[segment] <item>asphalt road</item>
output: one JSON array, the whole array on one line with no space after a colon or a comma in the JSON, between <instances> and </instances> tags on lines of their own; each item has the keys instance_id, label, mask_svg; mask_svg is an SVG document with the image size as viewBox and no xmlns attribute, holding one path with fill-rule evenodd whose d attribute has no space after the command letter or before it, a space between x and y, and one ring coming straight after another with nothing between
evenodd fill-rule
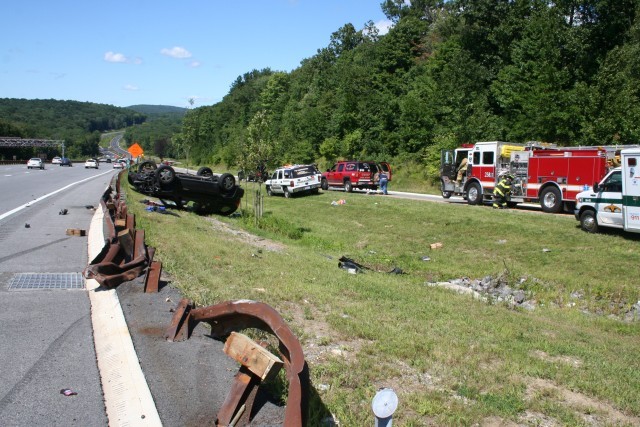
<instances>
[{"instance_id":1,"label":"asphalt road","mask_svg":"<svg viewBox=\"0 0 640 427\"><path fill-rule=\"evenodd\" d=\"M93 345L89 300L85 290L67 287L87 265L87 237L65 235L68 228L87 229L94 211L90 206L97 205L98 197L105 189L113 173L110 169L89 170L77 165L71 168L47 165L45 170L29 170L23 165L0 166L0 303L0 327L2 331L2 343L0 347L0 426L52 425L106 425L106 417ZM25 279L23 289L9 289L10 284L16 284L16 278L34 278L39 273L46 273L64 289L34 289ZM61 389L70 389L78 395L66 396L60 393ZM62 209L68 210L66 215L59 214ZM32 283L44 283L39 279Z\"/></svg>"}]
</instances>

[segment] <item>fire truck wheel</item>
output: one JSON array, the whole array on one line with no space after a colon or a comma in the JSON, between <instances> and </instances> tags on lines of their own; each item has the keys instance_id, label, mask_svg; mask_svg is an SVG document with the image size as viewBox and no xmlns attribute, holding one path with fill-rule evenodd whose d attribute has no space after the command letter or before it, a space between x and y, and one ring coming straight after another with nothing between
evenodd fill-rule
<instances>
[{"instance_id":1,"label":"fire truck wheel","mask_svg":"<svg viewBox=\"0 0 640 427\"><path fill-rule=\"evenodd\" d=\"M544 212L551 213L557 213L561 211L563 203L561 194L559 190L555 187L546 187L541 193L540 197L540 201L541 207Z\"/></svg>"},{"instance_id":2,"label":"fire truck wheel","mask_svg":"<svg viewBox=\"0 0 640 427\"><path fill-rule=\"evenodd\" d=\"M483 197L481 188L478 183L474 183L476 182L470 184L467 190L467 200L468 204L473 205L477 205L481 203Z\"/></svg>"},{"instance_id":3,"label":"fire truck wheel","mask_svg":"<svg viewBox=\"0 0 640 427\"><path fill-rule=\"evenodd\" d=\"M594 211L589 209L584 211L580 216L580 220L581 228L585 231L592 233L596 233L598 230L598 225L596 215Z\"/></svg>"},{"instance_id":4,"label":"fire truck wheel","mask_svg":"<svg viewBox=\"0 0 640 427\"><path fill-rule=\"evenodd\" d=\"M442 196L444 199L448 199L452 196L452 192L448 191L445 191L444 188L445 186L444 181L441 181L441 192Z\"/></svg>"}]
</instances>

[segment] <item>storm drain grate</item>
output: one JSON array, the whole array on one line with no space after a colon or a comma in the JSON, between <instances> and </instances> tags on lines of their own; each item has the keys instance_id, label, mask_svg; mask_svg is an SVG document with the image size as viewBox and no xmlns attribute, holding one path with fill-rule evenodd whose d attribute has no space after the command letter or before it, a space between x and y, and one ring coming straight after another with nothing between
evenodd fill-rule
<instances>
[{"instance_id":1,"label":"storm drain grate","mask_svg":"<svg viewBox=\"0 0 640 427\"><path fill-rule=\"evenodd\" d=\"M82 273L19 273L12 278L9 284L9 290L24 289L85 289L85 282Z\"/></svg>"}]
</instances>

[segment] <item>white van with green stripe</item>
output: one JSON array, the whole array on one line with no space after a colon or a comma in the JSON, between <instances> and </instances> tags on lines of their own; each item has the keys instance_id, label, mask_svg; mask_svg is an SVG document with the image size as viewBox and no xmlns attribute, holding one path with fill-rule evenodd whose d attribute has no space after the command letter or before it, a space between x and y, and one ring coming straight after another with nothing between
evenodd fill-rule
<instances>
[{"instance_id":1,"label":"white van with green stripe","mask_svg":"<svg viewBox=\"0 0 640 427\"><path fill-rule=\"evenodd\" d=\"M577 202L575 212L576 219L580 221L581 228L589 232L596 233L600 227L609 227L622 229L626 231L640 233L640 148L629 148L621 151L621 166L612 170L604 177L600 183L595 183L592 189L581 192L576 196Z\"/></svg>"}]
</instances>

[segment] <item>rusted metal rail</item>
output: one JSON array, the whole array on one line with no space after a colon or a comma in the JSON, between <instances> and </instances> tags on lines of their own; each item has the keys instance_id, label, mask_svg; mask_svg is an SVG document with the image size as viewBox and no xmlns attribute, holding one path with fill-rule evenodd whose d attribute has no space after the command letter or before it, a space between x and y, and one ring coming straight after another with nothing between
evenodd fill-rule
<instances>
[{"instance_id":1,"label":"rusted metal rail","mask_svg":"<svg viewBox=\"0 0 640 427\"><path fill-rule=\"evenodd\" d=\"M288 397L285 410L284 427L298 427L306 425L308 405L309 375L308 369L300 343L279 313L269 305L259 302L247 300L229 301L202 308L196 308L193 302L182 298L175 311L171 323L165 333L165 338L170 341L188 339L196 325L202 321L211 325L211 335L215 338L222 339L228 337L233 332L248 328L256 328L272 334L278 338L280 356L282 357L288 383ZM248 424L255 393L259 382L249 374L243 365L236 376L234 384L225 402L218 413L217 426L227 426L234 417L238 419L236 426Z\"/></svg>"},{"instance_id":2,"label":"rusted metal rail","mask_svg":"<svg viewBox=\"0 0 640 427\"><path fill-rule=\"evenodd\" d=\"M135 230L135 216L127 211L126 203L121 199L120 180L124 170L117 176L115 185L116 189L115 196L111 185L102 195L100 202L101 207L105 213L104 221L108 235L102 250L83 272L84 276L89 279L94 279L101 285L107 288L114 288L124 282L132 280L144 274L144 280L145 292L158 292L161 269L161 263L153 260L156 249L146 246L144 238L144 230Z\"/></svg>"}]
</instances>

